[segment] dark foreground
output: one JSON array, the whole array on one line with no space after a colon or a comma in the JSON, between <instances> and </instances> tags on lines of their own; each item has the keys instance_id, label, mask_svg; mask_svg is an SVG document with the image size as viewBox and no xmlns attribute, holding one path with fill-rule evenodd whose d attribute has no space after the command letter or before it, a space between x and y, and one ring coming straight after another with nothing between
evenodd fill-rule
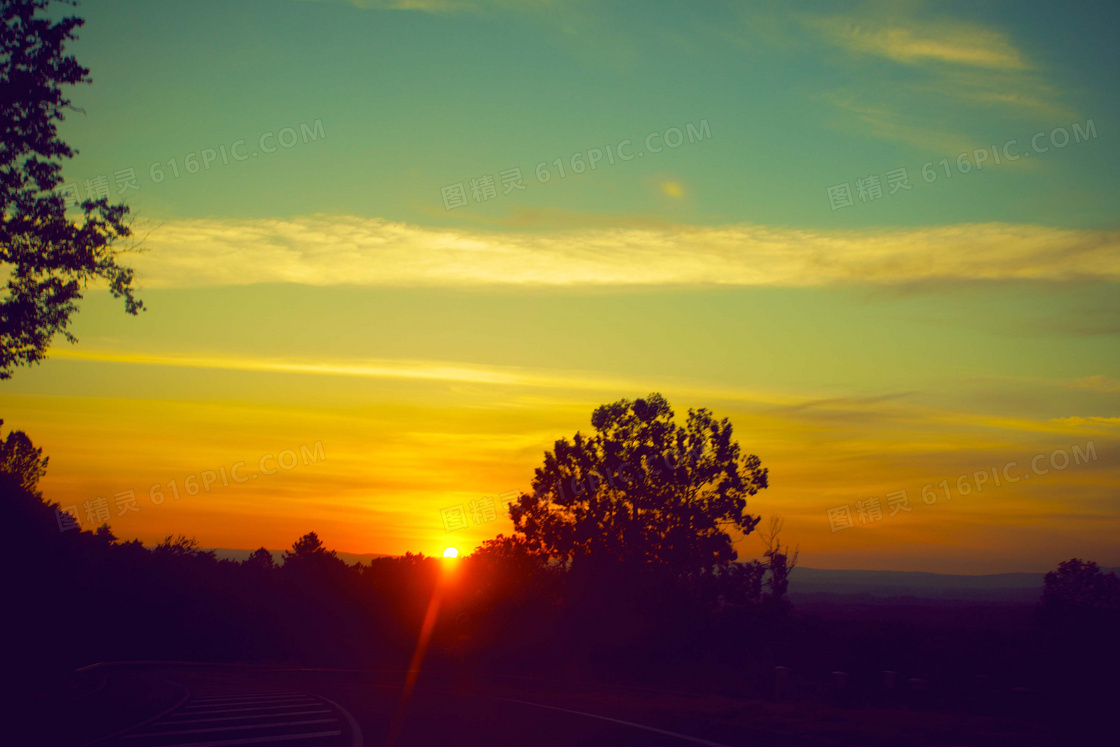
<instances>
[{"instance_id":1,"label":"dark foreground","mask_svg":"<svg viewBox=\"0 0 1120 747\"><path fill-rule=\"evenodd\" d=\"M155 747L159 745L214 747L221 745L288 744L298 747L378 745L389 744L392 728L399 721L398 745L622 745L745 744L743 729L698 714L690 718L663 712L632 689L598 690L532 679L490 678L474 679L426 674L419 679L404 710L400 710L405 672L274 669L208 666L126 665L96 668L83 673L82 691L63 699L55 718L43 713L24 725L29 744ZM752 732L750 745L794 745L808 743L792 736Z\"/></svg>"},{"instance_id":2,"label":"dark foreground","mask_svg":"<svg viewBox=\"0 0 1120 747\"><path fill-rule=\"evenodd\" d=\"M674 693L636 688L566 683L550 679L423 673L402 708L406 672L134 663L95 666L78 673L70 683L9 720L5 744L122 747L208 747L276 744L297 747L380 745L707 745L874 745L1045 744L1050 742L1036 725L1021 721L899 710L849 710Z\"/></svg>"}]
</instances>

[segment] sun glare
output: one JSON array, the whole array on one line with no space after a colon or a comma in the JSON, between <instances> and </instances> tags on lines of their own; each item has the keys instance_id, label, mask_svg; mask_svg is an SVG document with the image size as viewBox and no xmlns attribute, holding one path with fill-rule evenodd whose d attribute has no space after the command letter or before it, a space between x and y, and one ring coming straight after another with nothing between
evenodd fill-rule
<instances>
[{"instance_id":1,"label":"sun glare","mask_svg":"<svg viewBox=\"0 0 1120 747\"><path fill-rule=\"evenodd\" d=\"M443 552L443 558L454 558L458 557L458 550L453 547L447 547Z\"/></svg>"}]
</instances>

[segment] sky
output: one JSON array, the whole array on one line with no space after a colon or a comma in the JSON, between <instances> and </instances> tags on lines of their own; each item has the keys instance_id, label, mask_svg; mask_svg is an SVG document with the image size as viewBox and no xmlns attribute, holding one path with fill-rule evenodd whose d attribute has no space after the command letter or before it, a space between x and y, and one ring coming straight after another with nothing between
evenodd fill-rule
<instances>
[{"instance_id":1,"label":"sky","mask_svg":"<svg viewBox=\"0 0 1120 747\"><path fill-rule=\"evenodd\" d=\"M51 456L43 494L76 511L87 529L107 518L117 536L153 544L169 533L195 536L203 547L282 549L312 529L333 549L355 553L466 551L512 526L501 505L528 484L554 440L588 430L594 406L661 391L681 417L698 406L732 420L739 443L770 469L770 487L751 499L752 513L781 517L804 566L970 573L1047 570L1074 556L1120 566L1120 514L1120 266L1117 11L1113 4L864 2L860 3L358 0L86 1L78 9L87 22L72 50L93 73L59 132L80 154L63 168L69 194L105 193L133 209L135 241L123 247L148 310L133 319L101 288L90 288L73 326L79 345L56 340L48 360L0 385L0 415ZM762 542L752 535L735 541L741 558L758 557Z\"/></svg>"}]
</instances>

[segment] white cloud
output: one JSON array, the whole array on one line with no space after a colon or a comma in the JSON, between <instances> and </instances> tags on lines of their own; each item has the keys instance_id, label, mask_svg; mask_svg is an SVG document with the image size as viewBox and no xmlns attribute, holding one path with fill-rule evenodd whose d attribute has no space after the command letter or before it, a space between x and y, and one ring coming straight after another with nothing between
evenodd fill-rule
<instances>
[{"instance_id":1,"label":"white cloud","mask_svg":"<svg viewBox=\"0 0 1120 747\"><path fill-rule=\"evenodd\" d=\"M950 103L957 112L962 104L972 110L995 110L1048 123L1077 116L1061 102L1058 89L1002 29L973 21L949 17L932 5L927 10L922 3L886 4L872 2L846 13L829 16L805 14L797 16L805 28L813 30L821 41L843 50L863 68L868 61L890 70L890 75L880 78L879 84L856 91L863 104L848 106L842 98L834 103L854 114L874 135L936 152L945 138L939 131L969 129L968 120L930 105L938 100Z\"/></svg>"},{"instance_id":2,"label":"white cloud","mask_svg":"<svg viewBox=\"0 0 1120 747\"><path fill-rule=\"evenodd\" d=\"M1120 231L1086 231L997 223L869 231L814 231L746 225L601 228L542 233L433 228L378 219L318 215L287 220L192 220L164 222L149 233L142 252L121 257L136 270L141 287L189 287L284 283L315 285L415 286L530 285L562 286L703 284L800 287L865 284L882 285L961 280L1120 280Z\"/></svg>"},{"instance_id":3,"label":"white cloud","mask_svg":"<svg viewBox=\"0 0 1120 747\"><path fill-rule=\"evenodd\" d=\"M1005 70L1023 70L1031 67L1024 54L1001 32L970 23L948 19L934 20L879 20L833 17L813 20L813 24L832 41L854 52L880 56L903 64L920 65L936 63Z\"/></svg>"}]
</instances>

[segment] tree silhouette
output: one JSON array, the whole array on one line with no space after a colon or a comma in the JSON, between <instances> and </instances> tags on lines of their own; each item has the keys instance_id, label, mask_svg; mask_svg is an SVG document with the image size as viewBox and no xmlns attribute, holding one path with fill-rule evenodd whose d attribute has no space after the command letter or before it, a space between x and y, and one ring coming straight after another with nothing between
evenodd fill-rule
<instances>
[{"instance_id":1,"label":"tree silhouette","mask_svg":"<svg viewBox=\"0 0 1120 747\"><path fill-rule=\"evenodd\" d=\"M203 552L195 538L189 538L181 534L177 536L167 535L154 549L154 554L161 555L191 558L203 555L214 557L213 551Z\"/></svg>"},{"instance_id":2,"label":"tree silhouette","mask_svg":"<svg viewBox=\"0 0 1120 747\"><path fill-rule=\"evenodd\" d=\"M298 539L293 545L291 551L285 551L283 556L286 562L294 559L299 560L327 553L321 540L315 532L309 532Z\"/></svg>"},{"instance_id":3,"label":"tree silhouette","mask_svg":"<svg viewBox=\"0 0 1120 747\"><path fill-rule=\"evenodd\" d=\"M782 604L787 603L785 596L788 590L789 576L797 564L799 557L799 549L783 546L779 538L784 523L781 517L771 517L769 529L762 532L762 538L766 546L763 556L767 559L766 570L770 573L765 582L768 591L766 599L770 604Z\"/></svg>"},{"instance_id":4,"label":"tree silhouette","mask_svg":"<svg viewBox=\"0 0 1120 747\"><path fill-rule=\"evenodd\" d=\"M276 569L276 563L271 553L266 548L262 547L250 553L248 558L242 562L243 566L265 572Z\"/></svg>"},{"instance_id":5,"label":"tree silhouette","mask_svg":"<svg viewBox=\"0 0 1120 747\"><path fill-rule=\"evenodd\" d=\"M0 472L13 476L21 487L38 496L37 482L45 474L49 457L42 457L42 449L34 447L29 437L23 431L13 430L6 437L0 436ZM4 420L0 420L1 426Z\"/></svg>"},{"instance_id":6,"label":"tree silhouette","mask_svg":"<svg viewBox=\"0 0 1120 747\"><path fill-rule=\"evenodd\" d=\"M466 564L477 571L478 579L476 583L492 596L500 596L513 599L524 597L529 587L539 588L543 574L548 571L548 556L538 550L534 550L523 537L515 536L510 537L500 534L495 538L485 541L466 558Z\"/></svg>"},{"instance_id":7,"label":"tree silhouette","mask_svg":"<svg viewBox=\"0 0 1120 747\"><path fill-rule=\"evenodd\" d=\"M1103 573L1095 562L1086 562L1075 558L1059 564L1058 569L1045 574L1043 591L1040 601L1041 612L1044 618L1053 621L1063 621L1107 611L1120 611L1120 580L1115 573Z\"/></svg>"},{"instance_id":8,"label":"tree silhouette","mask_svg":"<svg viewBox=\"0 0 1120 747\"><path fill-rule=\"evenodd\" d=\"M1115 573L1103 573L1096 563L1075 558L1060 563L1057 569L1046 574L1036 617L1039 634L1037 654L1047 680L1061 685L1055 694L1055 711L1065 714L1061 724L1064 729L1073 723L1087 724L1088 731L1104 732L1103 716L1111 712L1118 688L1115 673L1120 666L1120 645L1115 634L1120 627L1120 580ZM1091 740L1072 738L1069 743L1087 743Z\"/></svg>"},{"instance_id":9,"label":"tree silhouette","mask_svg":"<svg viewBox=\"0 0 1120 747\"><path fill-rule=\"evenodd\" d=\"M666 568L679 575L724 570L737 558L729 531L751 532L760 520L746 512L746 499L767 486L767 472L756 455L743 456L727 419L716 420L707 409L690 410L685 424L676 424L669 403L656 392L645 399L623 400L596 408L590 420L595 432L590 437L577 432L571 441L559 439L534 474L532 494L522 493L509 510L516 532L533 549L565 565L636 564Z\"/></svg>"},{"instance_id":10,"label":"tree silhouette","mask_svg":"<svg viewBox=\"0 0 1120 747\"><path fill-rule=\"evenodd\" d=\"M91 82L89 71L63 50L66 43L74 39L83 19L69 16L56 21L39 14L51 5L51 0L6 0L1 11L3 24L0 36L0 119L3 139L0 148L0 262L10 265L6 296L0 303L0 379L10 378L14 367L41 361L54 334L59 331L71 342L77 342L67 328L89 280L105 279L113 296L124 299L126 313L136 315L144 306L132 293L133 270L118 265L114 242L132 234L125 220L130 210L122 204L110 205L105 197L80 203L83 215L75 221L67 217L64 197L54 191L62 183L60 159L70 159L77 153L57 136L57 125L71 101L62 95L62 86Z\"/></svg>"},{"instance_id":11,"label":"tree silhouette","mask_svg":"<svg viewBox=\"0 0 1120 747\"><path fill-rule=\"evenodd\" d=\"M500 534L496 537L485 541L470 554L471 561L479 563L492 563L510 566L518 566L528 569L543 568L547 561L547 557L539 552L535 552L524 537L514 536L510 537Z\"/></svg>"},{"instance_id":12,"label":"tree silhouette","mask_svg":"<svg viewBox=\"0 0 1120 747\"><path fill-rule=\"evenodd\" d=\"M347 568L346 564L340 559L333 550L328 551L321 540L315 532L309 532L301 537L294 543L290 551L284 551L283 556L284 562L282 567L285 572L305 572L315 574L327 569L337 570Z\"/></svg>"}]
</instances>

